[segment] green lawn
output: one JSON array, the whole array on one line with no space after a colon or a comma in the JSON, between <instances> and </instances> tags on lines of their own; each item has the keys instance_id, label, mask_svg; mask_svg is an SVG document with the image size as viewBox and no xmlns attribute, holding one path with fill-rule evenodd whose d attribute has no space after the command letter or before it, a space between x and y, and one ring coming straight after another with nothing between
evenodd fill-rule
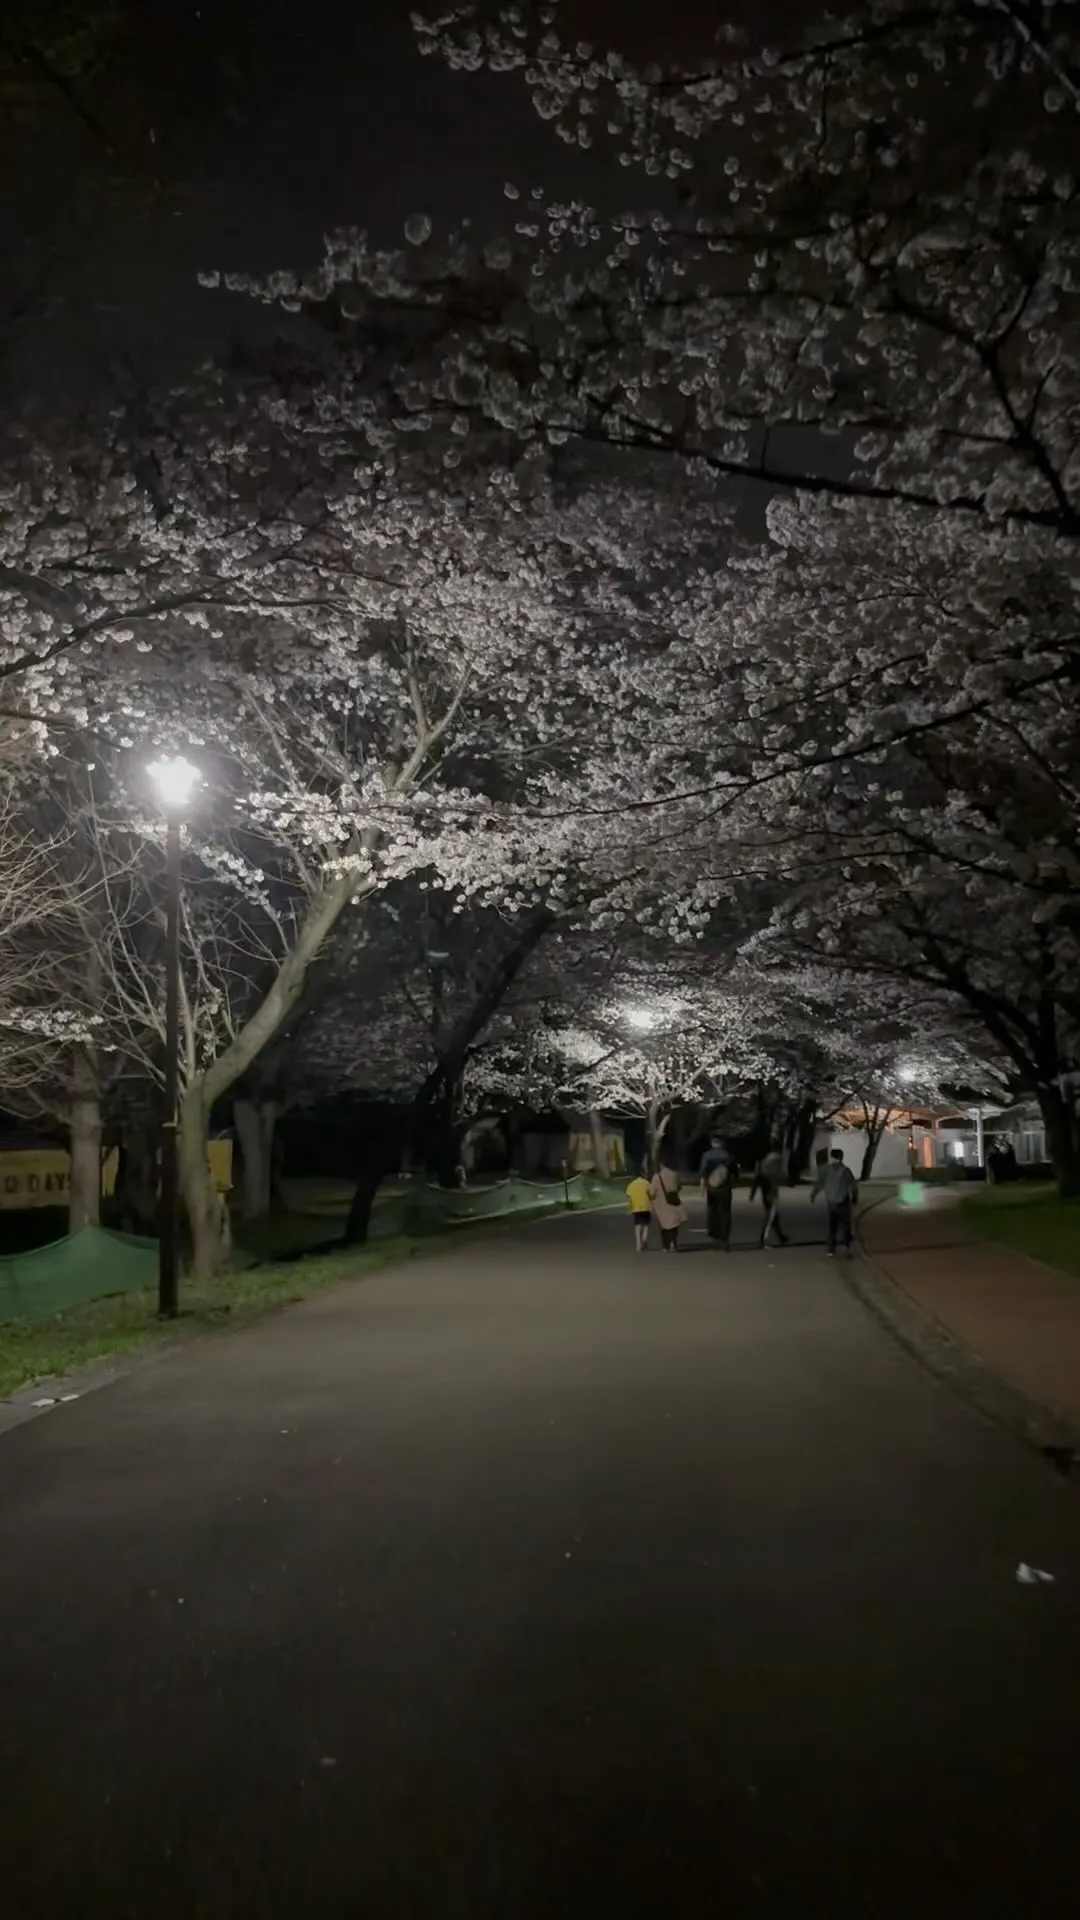
<instances>
[{"instance_id":1,"label":"green lawn","mask_svg":"<svg viewBox=\"0 0 1080 1920\"><path fill-rule=\"evenodd\" d=\"M1080 1278L1080 1200L1063 1201L1052 1184L1018 1184L975 1188L960 1202L973 1231L981 1237L1013 1246L1047 1263Z\"/></svg>"},{"instance_id":2,"label":"green lawn","mask_svg":"<svg viewBox=\"0 0 1080 1920\"><path fill-rule=\"evenodd\" d=\"M334 1281L356 1277L391 1263L436 1249L438 1243L388 1240L372 1246L276 1267L253 1267L208 1283L182 1282L180 1319L163 1323L156 1318L156 1294L147 1291L106 1298L43 1319L0 1325L0 1396L31 1383L64 1374L103 1358L125 1354L223 1327L239 1325L273 1308L292 1304Z\"/></svg>"},{"instance_id":3,"label":"green lawn","mask_svg":"<svg viewBox=\"0 0 1080 1920\"><path fill-rule=\"evenodd\" d=\"M0 1397L22 1387L62 1375L99 1360L246 1323L271 1310L293 1304L328 1285L360 1277L391 1264L435 1254L480 1230L490 1234L553 1213L549 1205L534 1213L523 1210L512 1216L467 1223L434 1235L385 1237L363 1247L334 1251L278 1266L254 1265L208 1283L181 1282L181 1318L164 1324L156 1319L156 1295L142 1292L107 1298L38 1320L0 1325ZM287 1213L259 1222L262 1258L292 1252L315 1239L324 1242L334 1234L334 1220ZM598 1183L583 1206L592 1207L610 1204L611 1193Z\"/></svg>"}]
</instances>

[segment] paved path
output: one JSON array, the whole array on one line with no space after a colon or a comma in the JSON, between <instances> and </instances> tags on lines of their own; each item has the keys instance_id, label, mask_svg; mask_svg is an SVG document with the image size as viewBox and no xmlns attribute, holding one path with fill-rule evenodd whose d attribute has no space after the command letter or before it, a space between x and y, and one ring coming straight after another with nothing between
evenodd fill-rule
<instances>
[{"instance_id":1,"label":"paved path","mask_svg":"<svg viewBox=\"0 0 1080 1920\"><path fill-rule=\"evenodd\" d=\"M915 1303L987 1364L993 1373L1061 1414L1074 1431L1080 1428L1080 1281L1010 1246L976 1239L954 1193L923 1189L924 1201L916 1208L888 1201L864 1213L859 1232L875 1261Z\"/></svg>"},{"instance_id":2,"label":"paved path","mask_svg":"<svg viewBox=\"0 0 1080 1920\"><path fill-rule=\"evenodd\" d=\"M634 1259L623 1220L596 1215L533 1227L329 1294L246 1333L201 1344L5 1436L0 1444L0 1668L5 1912L30 1920L594 1920L594 1916L864 1916L1018 1911L1060 1904L1073 1880L1080 1749L1080 1513L1073 1490L922 1372L849 1294L819 1249ZM1021 1558L1054 1572L1056 1586L1017 1585Z\"/></svg>"}]
</instances>

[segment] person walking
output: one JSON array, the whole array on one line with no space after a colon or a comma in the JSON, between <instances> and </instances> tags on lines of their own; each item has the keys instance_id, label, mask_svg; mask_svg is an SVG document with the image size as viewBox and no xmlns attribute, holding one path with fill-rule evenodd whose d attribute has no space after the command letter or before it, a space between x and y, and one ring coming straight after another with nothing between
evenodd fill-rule
<instances>
[{"instance_id":1,"label":"person walking","mask_svg":"<svg viewBox=\"0 0 1080 1920\"><path fill-rule=\"evenodd\" d=\"M842 1246L848 1259L852 1259L853 1210L858 1201L859 1190L854 1176L845 1163L842 1151L834 1148L827 1165L820 1170L811 1193L811 1202L824 1193L827 1211L827 1257L834 1257L838 1246Z\"/></svg>"},{"instance_id":2,"label":"person walking","mask_svg":"<svg viewBox=\"0 0 1080 1920\"><path fill-rule=\"evenodd\" d=\"M647 1250L651 1220L652 1199L650 1181L640 1172L627 1183L626 1193L634 1229L636 1252L641 1253Z\"/></svg>"},{"instance_id":3,"label":"person walking","mask_svg":"<svg viewBox=\"0 0 1080 1920\"><path fill-rule=\"evenodd\" d=\"M778 1242L783 1245L788 1244L788 1237L783 1231L779 1215L780 1192L784 1177L784 1164L779 1150L774 1144L758 1163L750 1196L751 1200L760 1192L764 1214L764 1219L760 1242L761 1249L767 1248L769 1231L775 1231Z\"/></svg>"},{"instance_id":4,"label":"person walking","mask_svg":"<svg viewBox=\"0 0 1080 1920\"><path fill-rule=\"evenodd\" d=\"M708 1149L701 1162L700 1177L706 1204L707 1233L713 1242L729 1253L732 1227L732 1209L735 1174L734 1160L720 1135L712 1135Z\"/></svg>"},{"instance_id":5,"label":"person walking","mask_svg":"<svg viewBox=\"0 0 1080 1920\"><path fill-rule=\"evenodd\" d=\"M673 1253L678 1252L678 1233L686 1218L681 1199L678 1174L668 1166L661 1162L650 1183L650 1197L652 1210L660 1226L662 1250Z\"/></svg>"}]
</instances>

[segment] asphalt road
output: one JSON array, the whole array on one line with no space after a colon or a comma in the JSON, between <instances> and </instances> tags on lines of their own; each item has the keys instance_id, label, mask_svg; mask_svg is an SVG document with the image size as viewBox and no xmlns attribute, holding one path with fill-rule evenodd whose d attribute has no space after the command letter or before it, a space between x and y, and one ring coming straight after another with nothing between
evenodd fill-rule
<instances>
[{"instance_id":1,"label":"asphalt road","mask_svg":"<svg viewBox=\"0 0 1080 1920\"><path fill-rule=\"evenodd\" d=\"M247 1332L198 1344L0 1438L0 1679L3 1908L17 1920L296 1920L593 1920L593 1916L898 1915L1068 1909L1080 1775L1080 1496L891 1345L817 1248L635 1259L623 1220L597 1215L532 1227L330 1294ZM1021 1559L1055 1573L1053 1587L1016 1584Z\"/></svg>"}]
</instances>

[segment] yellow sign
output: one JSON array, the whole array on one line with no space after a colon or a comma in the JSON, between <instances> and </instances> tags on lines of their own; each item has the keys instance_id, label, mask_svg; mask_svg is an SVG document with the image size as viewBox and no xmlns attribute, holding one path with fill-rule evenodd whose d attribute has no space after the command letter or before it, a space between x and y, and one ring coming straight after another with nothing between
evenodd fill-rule
<instances>
[{"instance_id":1,"label":"yellow sign","mask_svg":"<svg viewBox=\"0 0 1080 1920\"><path fill-rule=\"evenodd\" d=\"M568 1137L568 1163L572 1171L579 1172L592 1170L602 1175L617 1175L625 1170L624 1143L622 1134L605 1129L601 1134L599 1143L603 1164L596 1166L596 1145L590 1132L571 1132Z\"/></svg>"},{"instance_id":2,"label":"yellow sign","mask_svg":"<svg viewBox=\"0 0 1080 1920\"><path fill-rule=\"evenodd\" d=\"M66 1152L48 1149L11 1151L0 1154L0 1210L20 1210L45 1207L63 1208L68 1202L70 1182L70 1159Z\"/></svg>"},{"instance_id":3,"label":"yellow sign","mask_svg":"<svg viewBox=\"0 0 1080 1920\"><path fill-rule=\"evenodd\" d=\"M23 1210L67 1207L70 1191L70 1158L66 1150L43 1148L0 1152L0 1210ZM208 1163L218 1193L227 1193L232 1187L232 1142L228 1138L208 1142ZM118 1151L114 1148L103 1158L101 1192L106 1198L114 1193L118 1164Z\"/></svg>"},{"instance_id":4,"label":"yellow sign","mask_svg":"<svg viewBox=\"0 0 1080 1920\"><path fill-rule=\"evenodd\" d=\"M233 1144L230 1138L222 1138L208 1141L208 1160L216 1191L223 1194L229 1192L232 1187L232 1162Z\"/></svg>"}]
</instances>

